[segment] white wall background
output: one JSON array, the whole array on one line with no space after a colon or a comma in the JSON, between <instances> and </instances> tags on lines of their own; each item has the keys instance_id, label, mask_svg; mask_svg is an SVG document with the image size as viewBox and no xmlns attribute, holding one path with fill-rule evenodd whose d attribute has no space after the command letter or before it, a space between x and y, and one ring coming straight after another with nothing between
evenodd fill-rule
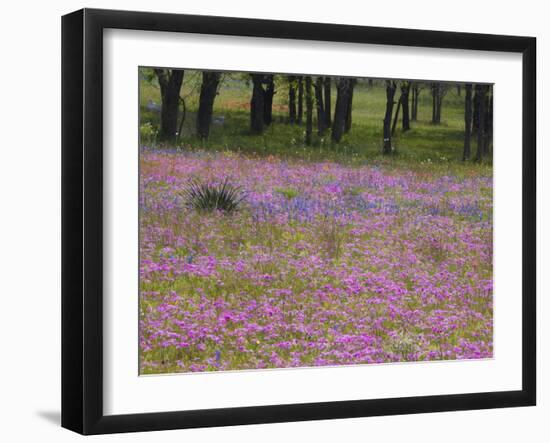
<instances>
[{"instance_id":1,"label":"white wall background","mask_svg":"<svg viewBox=\"0 0 550 443\"><path fill-rule=\"evenodd\" d=\"M543 153L544 123L550 120L550 111L543 113L542 102L550 102L550 89L543 88L542 78L549 75L550 36L544 2L534 0L490 2L471 0L449 3L434 0L360 2L356 0L314 1L277 0L272 2L237 0L218 0L187 2L130 0L86 1L53 0L48 2L18 0L4 3L2 11L0 89L0 415L0 439L10 442L76 441L84 438L59 427L60 401L60 15L82 7L128 9L323 22L536 36L538 40L538 73L539 227L550 221L549 181L542 172L550 172L549 156ZM539 407L324 421L120 435L96 437L94 441L176 442L318 442L377 441L398 442L529 441L542 442L550 439L550 385L547 381L550 370L550 327L544 321L549 304L544 298L550 284L547 268L550 264L550 235L539 229Z\"/></svg>"}]
</instances>

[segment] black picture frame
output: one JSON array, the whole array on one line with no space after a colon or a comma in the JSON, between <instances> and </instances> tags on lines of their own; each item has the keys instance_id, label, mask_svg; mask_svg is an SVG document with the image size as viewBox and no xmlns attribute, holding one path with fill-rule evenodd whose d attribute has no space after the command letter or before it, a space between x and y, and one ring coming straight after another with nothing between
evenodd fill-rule
<instances>
[{"instance_id":1,"label":"black picture frame","mask_svg":"<svg viewBox=\"0 0 550 443\"><path fill-rule=\"evenodd\" d=\"M536 405L536 89L536 38L522 37L295 22L141 12L83 9L64 16L62 20L62 426L82 434L96 434L325 419L525 406ZM103 415L103 301L102 297L103 239L103 150L102 146L103 128L103 30L109 28L308 40L508 52L522 54L523 74L523 130L522 249L522 390L510 391L314 403L118 415Z\"/></svg>"}]
</instances>

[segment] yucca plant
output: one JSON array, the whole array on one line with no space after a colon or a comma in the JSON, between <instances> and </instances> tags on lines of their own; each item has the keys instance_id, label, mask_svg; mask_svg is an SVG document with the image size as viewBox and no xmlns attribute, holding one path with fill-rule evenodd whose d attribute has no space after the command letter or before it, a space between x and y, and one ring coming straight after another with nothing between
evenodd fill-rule
<instances>
[{"instance_id":1,"label":"yucca plant","mask_svg":"<svg viewBox=\"0 0 550 443\"><path fill-rule=\"evenodd\" d=\"M211 212L217 210L227 213L231 213L237 211L245 197L245 194L240 186L231 185L226 177L223 182L216 184L203 183L197 180L190 182L189 186L184 191L187 206L198 211Z\"/></svg>"}]
</instances>

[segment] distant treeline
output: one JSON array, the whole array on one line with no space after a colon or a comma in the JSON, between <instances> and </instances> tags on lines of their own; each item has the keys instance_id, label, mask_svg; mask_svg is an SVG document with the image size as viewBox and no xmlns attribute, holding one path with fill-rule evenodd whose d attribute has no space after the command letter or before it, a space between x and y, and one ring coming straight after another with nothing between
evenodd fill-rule
<instances>
[{"instance_id":1,"label":"distant treeline","mask_svg":"<svg viewBox=\"0 0 550 443\"><path fill-rule=\"evenodd\" d=\"M284 82L284 90L288 92L288 125L305 125L305 145L311 145L314 129L320 137L329 134L332 143L339 143L344 135L352 129L352 113L354 90L358 82L358 78L320 76L286 75L252 73L242 75L247 76L251 83L250 110L250 133L261 134L273 121L273 97L280 82ZM372 87L374 81L384 83L386 94L385 114L382 121L383 129L382 153L388 155L396 151L391 141L400 121L400 131L406 132L417 119L419 98L422 93L430 94L432 106L431 121L433 125L440 125L444 98L451 88L456 88L457 94L464 97L464 136L463 161L473 159L479 161L489 156L492 143L493 123L493 86L486 84L438 82L403 80L361 79ZM181 127L178 123L178 113L180 102L185 107L185 103L180 94L185 73L185 70L154 68L153 72L159 84L161 97L160 120L160 138L168 142L173 141ZM212 71L202 71L196 122L197 136L205 140L209 136L214 104L223 73ZM332 88L336 89L336 101L332 112ZM472 138L475 138L476 152L472 153ZM316 113L316 129L313 126Z\"/></svg>"}]
</instances>

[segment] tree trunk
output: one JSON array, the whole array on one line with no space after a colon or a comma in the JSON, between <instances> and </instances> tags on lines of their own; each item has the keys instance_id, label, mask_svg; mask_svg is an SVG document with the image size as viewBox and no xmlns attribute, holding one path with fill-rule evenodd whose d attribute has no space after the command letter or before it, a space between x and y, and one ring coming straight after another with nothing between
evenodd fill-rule
<instances>
[{"instance_id":1,"label":"tree trunk","mask_svg":"<svg viewBox=\"0 0 550 443\"><path fill-rule=\"evenodd\" d=\"M477 143L476 160L479 161L485 156L485 105L486 85L476 85L476 96L478 99L478 118Z\"/></svg>"},{"instance_id":2,"label":"tree trunk","mask_svg":"<svg viewBox=\"0 0 550 443\"><path fill-rule=\"evenodd\" d=\"M345 133L347 133L351 130L352 120L352 108L353 98L354 88L356 81L357 80L353 78L351 79L350 80L350 87L349 96L347 104L346 115L344 130Z\"/></svg>"},{"instance_id":3,"label":"tree trunk","mask_svg":"<svg viewBox=\"0 0 550 443\"><path fill-rule=\"evenodd\" d=\"M414 112L414 120L416 121L418 118L418 113L419 99L419 95L421 91L419 87L417 85L416 90L416 94Z\"/></svg>"},{"instance_id":4,"label":"tree trunk","mask_svg":"<svg viewBox=\"0 0 550 443\"><path fill-rule=\"evenodd\" d=\"M180 97L180 99L182 107L182 113L178 129L178 134L177 141L181 137L183 128L184 120L185 122L187 110L186 103L183 97Z\"/></svg>"},{"instance_id":5,"label":"tree trunk","mask_svg":"<svg viewBox=\"0 0 550 443\"><path fill-rule=\"evenodd\" d=\"M403 132L408 131L410 128L409 105L409 95L411 86L411 82L407 82L401 86L401 100L403 112L402 123L402 128Z\"/></svg>"},{"instance_id":6,"label":"tree trunk","mask_svg":"<svg viewBox=\"0 0 550 443\"><path fill-rule=\"evenodd\" d=\"M479 116L479 100L478 89L477 84L475 88L475 93L473 99L473 132L477 132L478 128Z\"/></svg>"},{"instance_id":7,"label":"tree trunk","mask_svg":"<svg viewBox=\"0 0 550 443\"><path fill-rule=\"evenodd\" d=\"M465 86L465 129L464 142L463 161L469 160L471 155L471 136L472 114L472 84L467 83Z\"/></svg>"},{"instance_id":8,"label":"tree trunk","mask_svg":"<svg viewBox=\"0 0 550 443\"><path fill-rule=\"evenodd\" d=\"M418 103L419 92L419 87L417 83L414 83L412 87L412 111L411 120L413 121L417 121Z\"/></svg>"},{"instance_id":9,"label":"tree trunk","mask_svg":"<svg viewBox=\"0 0 550 443\"><path fill-rule=\"evenodd\" d=\"M416 86L414 83L412 87L411 108L411 121L415 121L416 119L415 107L416 99Z\"/></svg>"},{"instance_id":10,"label":"tree trunk","mask_svg":"<svg viewBox=\"0 0 550 443\"><path fill-rule=\"evenodd\" d=\"M162 107L161 110L161 116L160 135L162 139L172 141L175 139L177 131L177 123L178 111L180 99L179 95L184 75L184 70L166 69L155 69L161 92Z\"/></svg>"},{"instance_id":11,"label":"tree trunk","mask_svg":"<svg viewBox=\"0 0 550 443\"><path fill-rule=\"evenodd\" d=\"M253 83L253 89L250 108L251 110L250 114L251 118L251 132L254 134L260 134L263 132L264 122L264 91L262 85L263 74L251 74Z\"/></svg>"},{"instance_id":12,"label":"tree trunk","mask_svg":"<svg viewBox=\"0 0 550 443\"><path fill-rule=\"evenodd\" d=\"M325 123L325 127L328 128L331 126L331 77L324 77L324 97Z\"/></svg>"},{"instance_id":13,"label":"tree trunk","mask_svg":"<svg viewBox=\"0 0 550 443\"><path fill-rule=\"evenodd\" d=\"M439 93L437 97L437 124L440 124L441 122L441 104L443 101L443 92L441 89L441 85L439 88Z\"/></svg>"},{"instance_id":14,"label":"tree trunk","mask_svg":"<svg viewBox=\"0 0 550 443\"><path fill-rule=\"evenodd\" d=\"M342 136L345 130L346 122L349 106L351 86L351 79L347 78L340 78L337 83L337 94L334 115L332 125L332 130L331 137L333 142L340 142Z\"/></svg>"},{"instance_id":15,"label":"tree trunk","mask_svg":"<svg viewBox=\"0 0 550 443\"><path fill-rule=\"evenodd\" d=\"M288 76L289 88L289 122L293 125L296 121L296 76Z\"/></svg>"},{"instance_id":16,"label":"tree trunk","mask_svg":"<svg viewBox=\"0 0 550 443\"><path fill-rule=\"evenodd\" d=\"M485 157L489 156L489 144L490 137L492 130L492 114L491 116L492 108L492 97L489 93L489 86L485 87L486 94L485 101L484 134L484 151L483 153Z\"/></svg>"},{"instance_id":17,"label":"tree trunk","mask_svg":"<svg viewBox=\"0 0 550 443\"><path fill-rule=\"evenodd\" d=\"M392 127L391 128L391 135L393 136L395 133L395 131L399 115L400 110L402 103L402 96L400 96L397 103L397 107L395 115L393 119Z\"/></svg>"},{"instance_id":18,"label":"tree trunk","mask_svg":"<svg viewBox=\"0 0 550 443\"><path fill-rule=\"evenodd\" d=\"M200 93L198 113L197 116L197 135L202 139L208 138L213 111L213 106L221 76L220 72L212 72L204 71L202 75L202 81Z\"/></svg>"},{"instance_id":19,"label":"tree trunk","mask_svg":"<svg viewBox=\"0 0 550 443\"><path fill-rule=\"evenodd\" d=\"M303 77L300 76L298 80L298 104L297 119L297 123L301 125L303 120Z\"/></svg>"},{"instance_id":20,"label":"tree trunk","mask_svg":"<svg viewBox=\"0 0 550 443\"><path fill-rule=\"evenodd\" d=\"M441 116L442 100L444 93L441 83L432 83L431 89L432 95L432 124L441 124Z\"/></svg>"},{"instance_id":21,"label":"tree trunk","mask_svg":"<svg viewBox=\"0 0 550 443\"><path fill-rule=\"evenodd\" d=\"M312 86L312 80L310 76L305 77L306 99L306 132L305 141L306 145L311 145L312 137L312 129L313 109Z\"/></svg>"},{"instance_id":22,"label":"tree trunk","mask_svg":"<svg viewBox=\"0 0 550 443\"><path fill-rule=\"evenodd\" d=\"M392 153L391 132L391 125L394 102L394 98L396 89L396 85L395 81L386 80L386 107L385 116L383 122L383 154L387 155Z\"/></svg>"},{"instance_id":23,"label":"tree trunk","mask_svg":"<svg viewBox=\"0 0 550 443\"><path fill-rule=\"evenodd\" d=\"M437 115L437 88L435 83L432 83L432 123L436 123Z\"/></svg>"},{"instance_id":24,"label":"tree trunk","mask_svg":"<svg viewBox=\"0 0 550 443\"><path fill-rule=\"evenodd\" d=\"M432 124L439 124L441 116L441 84L437 83L433 83L431 88L432 92Z\"/></svg>"},{"instance_id":25,"label":"tree trunk","mask_svg":"<svg viewBox=\"0 0 550 443\"><path fill-rule=\"evenodd\" d=\"M326 127L326 121L324 105L323 100L323 77L317 76L315 84L315 97L317 113L317 123L318 135L321 136L324 134Z\"/></svg>"},{"instance_id":26,"label":"tree trunk","mask_svg":"<svg viewBox=\"0 0 550 443\"><path fill-rule=\"evenodd\" d=\"M486 127L487 125L487 154L489 155L493 140L493 87L492 85L488 87L489 100L488 103L487 122Z\"/></svg>"},{"instance_id":27,"label":"tree trunk","mask_svg":"<svg viewBox=\"0 0 550 443\"><path fill-rule=\"evenodd\" d=\"M266 75L263 80L266 85L264 92L264 112L263 116L265 125L268 126L272 123L272 109L273 97L275 93L274 79L274 75Z\"/></svg>"}]
</instances>

